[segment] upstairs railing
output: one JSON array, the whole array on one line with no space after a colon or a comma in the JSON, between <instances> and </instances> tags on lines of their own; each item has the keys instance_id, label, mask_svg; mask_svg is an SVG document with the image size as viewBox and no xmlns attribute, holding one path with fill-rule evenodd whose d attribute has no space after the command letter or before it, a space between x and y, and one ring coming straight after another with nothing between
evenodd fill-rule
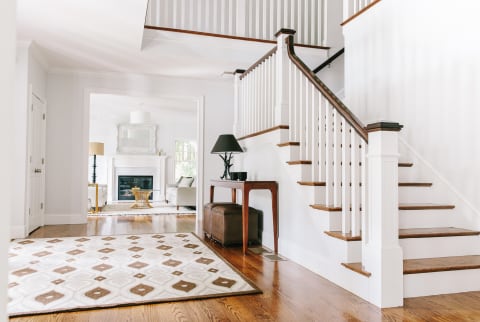
<instances>
[{"instance_id":1,"label":"upstairs railing","mask_svg":"<svg viewBox=\"0 0 480 322\"><path fill-rule=\"evenodd\" d=\"M274 33L281 28L288 28L297 30L297 42L304 45L319 46L326 46L327 38L327 0L150 0L147 8L146 25L172 29L187 30L215 34L275 41Z\"/></svg>"},{"instance_id":2,"label":"upstairs railing","mask_svg":"<svg viewBox=\"0 0 480 322\"><path fill-rule=\"evenodd\" d=\"M344 22L342 23L345 23L349 21L358 15L365 11L370 7L381 1L382 0L343 0L343 18Z\"/></svg>"}]
</instances>

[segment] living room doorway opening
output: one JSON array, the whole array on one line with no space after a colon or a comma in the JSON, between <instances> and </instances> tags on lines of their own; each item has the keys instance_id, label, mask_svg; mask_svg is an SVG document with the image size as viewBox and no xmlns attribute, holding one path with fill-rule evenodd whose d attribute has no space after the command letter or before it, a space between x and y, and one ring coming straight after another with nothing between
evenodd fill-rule
<instances>
[{"instance_id":1,"label":"living room doorway opening","mask_svg":"<svg viewBox=\"0 0 480 322\"><path fill-rule=\"evenodd\" d=\"M103 144L103 153L95 155L90 151L88 158L88 209L91 215L163 214L169 213L174 214L195 214L197 203L197 181L199 134L199 101L191 98L138 96L98 93L90 93L88 144ZM193 178L187 200L181 193L172 195L172 190L181 176ZM129 187L125 184L125 178L149 178L149 185L135 184L135 180L129 180L135 186ZM141 195L142 201L136 200L137 195ZM141 190L142 194L134 192L137 188Z\"/></svg>"}]
</instances>

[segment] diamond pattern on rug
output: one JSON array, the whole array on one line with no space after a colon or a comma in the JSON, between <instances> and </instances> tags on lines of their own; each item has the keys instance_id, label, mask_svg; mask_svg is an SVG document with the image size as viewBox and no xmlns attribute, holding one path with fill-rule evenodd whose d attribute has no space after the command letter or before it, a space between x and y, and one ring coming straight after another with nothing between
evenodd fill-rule
<instances>
[{"instance_id":1,"label":"diamond pattern on rug","mask_svg":"<svg viewBox=\"0 0 480 322\"><path fill-rule=\"evenodd\" d=\"M223 296L260 293L258 289L233 269L193 234L161 234L77 237L73 238L47 238L17 240L11 241L10 254L15 248L15 256L9 258L8 312L10 316L17 316L80 309L109 307L190 299L197 299ZM160 239L164 242L162 247L158 247ZM110 243L109 247L105 247L105 241Z\"/></svg>"}]
</instances>

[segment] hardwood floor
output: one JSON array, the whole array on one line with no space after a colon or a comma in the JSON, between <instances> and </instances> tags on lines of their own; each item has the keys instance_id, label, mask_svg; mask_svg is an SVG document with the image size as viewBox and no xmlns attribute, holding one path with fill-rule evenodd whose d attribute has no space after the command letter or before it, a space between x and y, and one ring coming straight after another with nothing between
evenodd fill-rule
<instances>
[{"instance_id":1,"label":"hardwood floor","mask_svg":"<svg viewBox=\"0 0 480 322\"><path fill-rule=\"evenodd\" d=\"M280 321L480 321L480 292L476 292L406 299L404 308L379 309L365 301L291 261L270 261L259 255L250 254L243 257L241 248L225 248L208 241L212 247L263 290L264 294L169 303L141 305L99 310L93 310L15 318L10 319L15 322L86 321L94 322L121 321ZM187 232L195 230L195 216L158 216L91 217L86 225L45 226L34 232L31 238L138 233Z\"/></svg>"}]
</instances>

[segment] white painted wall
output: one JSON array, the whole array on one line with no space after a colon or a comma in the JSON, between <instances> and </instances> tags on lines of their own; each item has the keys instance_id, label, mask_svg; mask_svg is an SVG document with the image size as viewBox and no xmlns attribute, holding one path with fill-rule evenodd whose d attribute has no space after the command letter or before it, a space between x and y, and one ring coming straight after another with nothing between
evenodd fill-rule
<instances>
[{"instance_id":1,"label":"white painted wall","mask_svg":"<svg viewBox=\"0 0 480 322\"><path fill-rule=\"evenodd\" d=\"M368 278L344 268L340 263L361 261L360 242L353 242L347 243L328 236L323 231L340 230L341 224L339 220L340 212L330 215L325 212L313 209L308 205L313 204L314 187L301 186L296 183L300 180L300 166L290 166L285 162L291 159L287 148L277 148L277 143L284 141L280 139L279 130L267 134L239 141L246 152L235 156L234 165L235 170L248 171L248 180L273 180L278 182L279 240L279 254L303 266L348 290L364 298L368 298ZM273 230L270 192L266 190L252 190L250 194L250 206L263 211L263 244L273 250ZM322 186L317 188L325 193ZM241 200L239 195L236 200Z\"/></svg>"},{"instance_id":2,"label":"white painted wall","mask_svg":"<svg viewBox=\"0 0 480 322\"><path fill-rule=\"evenodd\" d=\"M452 194L458 193L455 198L465 211L457 211L455 215L463 217L466 227L480 227L480 199L477 194L480 189L480 143L476 132L480 118L480 93L478 86L480 79L480 43L473 40L478 39L480 2L461 0L454 2L428 0L420 1L410 0L400 1L384 0L345 26L344 31L346 51L346 82L345 88L348 105L364 123L386 119L398 122L405 126L400 135L427 163L449 183Z\"/></svg>"},{"instance_id":3,"label":"white painted wall","mask_svg":"<svg viewBox=\"0 0 480 322\"><path fill-rule=\"evenodd\" d=\"M12 138L13 122L15 80L16 16L16 2L13 0L5 0L0 2L0 37L1 41L0 50L0 92L0 116L3 121L0 130L0 137L5 138ZM14 171L12 171L13 161L9 154L14 148L14 141L10 139L6 139L2 141L3 151L0 160L0 175L2 179L2 185L0 185L0 201L2 205L2 223L0 226L0 262L4 263L0 268L0 312L0 321L8 321L6 310L7 301L8 267L5 263L8 263L8 248L10 236L10 215L12 212L13 198L14 193L11 188L14 181Z\"/></svg>"},{"instance_id":4,"label":"white painted wall","mask_svg":"<svg viewBox=\"0 0 480 322\"><path fill-rule=\"evenodd\" d=\"M46 220L47 224L74 223L81 223L86 221L87 183L87 161L89 133L89 99L91 93L110 93L135 96L184 97L204 100L205 109L204 138L205 145L204 172L204 192L208 191L208 180L216 178L221 171L223 162L216 156L209 153L219 133L230 133L233 122L233 86L231 81L217 81L129 74L70 72L59 72L48 75L48 105L47 110L49 117L47 128L47 172ZM203 200L208 200L206 194Z\"/></svg>"},{"instance_id":5,"label":"white painted wall","mask_svg":"<svg viewBox=\"0 0 480 322\"><path fill-rule=\"evenodd\" d=\"M144 111L150 113L150 119L148 123L157 125L156 146L157 151L163 151L168 156L167 163L167 183L174 183L174 161L175 139L190 140L196 140L196 129L197 127L195 101L191 100L182 100L174 105L170 105L171 100L164 101L164 100L144 102L143 98L135 98L116 95L92 94L90 101L90 118L89 141L103 142L105 147L104 156L97 156L97 170L96 174L98 183L107 184L107 159L116 155L117 143L117 128L119 124L125 124L130 122L130 111ZM88 178L91 178L91 174L92 170L90 165ZM90 156L90 164L94 161Z\"/></svg>"},{"instance_id":6,"label":"white painted wall","mask_svg":"<svg viewBox=\"0 0 480 322\"><path fill-rule=\"evenodd\" d=\"M44 101L46 96L46 67L40 54L36 48L35 44L31 42L21 42L17 44L15 83L15 106L13 124L13 137L15 137L15 148L11 154L13 161L13 168L16 175L14 182L12 183L13 197L13 203L11 227L11 231L12 237L24 237L28 234L26 218L28 211L27 173L28 163L28 128L30 97L32 91L34 93Z\"/></svg>"}]
</instances>

